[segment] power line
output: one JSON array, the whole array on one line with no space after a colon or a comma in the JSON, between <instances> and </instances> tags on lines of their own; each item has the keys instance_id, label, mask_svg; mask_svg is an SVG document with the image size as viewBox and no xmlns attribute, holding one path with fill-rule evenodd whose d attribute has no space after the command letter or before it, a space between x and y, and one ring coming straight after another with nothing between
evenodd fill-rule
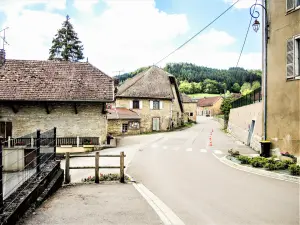
<instances>
[{"instance_id":1,"label":"power line","mask_svg":"<svg viewBox=\"0 0 300 225\"><path fill-rule=\"evenodd\" d=\"M242 54L245 46L245 42L246 43L249 32L252 22L253 17L251 16L247 31L245 36L241 51L236 65L236 69L238 67ZM253 11L255 11L255 7L257 3L258 0L255 1L257 2L255 2Z\"/></svg>"},{"instance_id":2,"label":"power line","mask_svg":"<svg viewBox=\"0 0 300 225\"><path fill-rule=\"evenodd\" d=\"M160 60L156 63L155 64L155 65L159 64L159 63L167 58L174 53L180 49L185 45L188 43L202 32L217 20L233 7L233 6L237 4L240 0L238 0L234 3L228 8L212 21L198 32L193 36L181 45L166 56Z\"/></svg>"}]
</instances>

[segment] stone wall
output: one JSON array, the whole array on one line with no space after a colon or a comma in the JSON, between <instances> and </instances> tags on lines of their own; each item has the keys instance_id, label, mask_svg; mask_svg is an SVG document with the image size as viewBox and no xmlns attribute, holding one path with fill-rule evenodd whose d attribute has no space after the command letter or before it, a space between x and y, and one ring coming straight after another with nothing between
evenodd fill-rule
<instances>
[{"instance_id":1,"label":"stone wall","mask_svg":"<svg viewBox=\"0 0 300 225\"><path fill-rule=\"evenodd\" d=\"M50 114L47 113L44 105L28 104L20 105L18 113L14 113L10 107L2 105L0 107L0 121L12 121L12 133L13 137L19 137L34 132L38 129L41 129L41 132L57 127L57 137L74 137L78 136L85 137L99 137L101 142L105 141L107 132L107 122L106 115L102 113L102 109L103 105L101 103L77 104L78 114L75 114L74 105L70 104L58 103L49 106Z\"/></svg>"},{"instance_id":2,"label":"stone wall","mask_svg":"<svg viewBox=\"0 0 300 225\"><path fill-rule=\"evenodd\" d=\"M126 133L122 133L122 124L128 124L129 122L134 120L118 119L111 119L109 120L108 121L108 133L110 133L114 136L125 135L136 135L140 134L140 129L129 129L128 127L128 131Z\"/></svg>"},{"instance_id":3,"label":"stone wall","mask_svg":"<svg viewBox=\"0 0 300 225\"><path fill-rule=\"evenodd\" d=\"M193 121L196 121L197 113L197 103L183 103L184 110L185 116L186 114L185 118L185 122L187 122L188 118L189 119ZM190 116L190 113L193 113L193 116Z\"/></svg>"},{"instance_id":4,"label":"stone wall","mask_svg":"<svg viewBox=\"0 0 300 225\"><path fill-rule=\"evenodd\" d=\"M152 118L159 117L160 119L160 130L166 130L169 126L170 122L171 108L171 104L172 104L171 100L159 100L163 102L163 108L159 110L150 109L150 100L154 100L152 99L138 99L143 102L142 103L142 109L132 109L130 110L134 111L139 114L141 118L141 122L140 126L141 132L151 132L152 130ZM129 108L131 99L129 98L117 98L116 103L116 107L124 107Z\"/></svg>"},{"instance_id":5,"label":"stone wall","mask_svg":"<svg viewBox=\"0 0 300 225\"><path fill-rule=\"evenodd\" d=\"M254 119L255 123L253 134L251 138L250 145L254 150L259 151L260 151L260 145L259 141L263 140L262 139L262 103L260 102L261 103L257 103L237 108L231 109L230 112L230 116L228 126L228 132L230 133L239 140L246 144L247 144L249 132L252 121Z\"/></svg>"}]
</instances>

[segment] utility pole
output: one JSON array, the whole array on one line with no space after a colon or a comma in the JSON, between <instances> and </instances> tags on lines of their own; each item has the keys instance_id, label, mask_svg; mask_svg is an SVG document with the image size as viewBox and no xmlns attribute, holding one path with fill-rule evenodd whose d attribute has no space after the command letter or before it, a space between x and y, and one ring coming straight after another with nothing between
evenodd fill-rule
<instances>
[{"instance_id":1,"label":"utility pole","mask_svg":"<svg viewBox=\"0 0 300 225\"><path fill-rule=\"evenodd\" d=\"M6 35L5 31L10 27L7 27L3 29L0 31L0 33L3 32L3 36L1 36L1 38L3 43L2 47L3 51L5 49L5 45L9 45L6 40Z\"/></svg>"},{"instance_id":2,"label":"utility pole","mask_svg":"<svg viewBox=\"0 0 300 225\"><path fill-rule=\"evenodd\" d=\"M123 72L124 72L124 70L121 70L117 71L113 71L114 73L118 72L118 76L120 76L120 73Z\"/></svg>"}]
</instances>

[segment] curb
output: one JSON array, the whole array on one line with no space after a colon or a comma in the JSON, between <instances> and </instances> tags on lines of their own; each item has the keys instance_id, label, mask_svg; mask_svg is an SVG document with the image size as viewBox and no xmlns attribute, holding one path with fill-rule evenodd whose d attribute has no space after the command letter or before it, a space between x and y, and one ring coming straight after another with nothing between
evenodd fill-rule
<instances>
[{"instance_id":1,"label":"curb","mask_svg":"<svg viewBox=\"0 0 300 225\"><path fill-rule=\"evenodd\" d=\"M291 175L282 174L278 174L270 171L266 171L259 169L254 168L241 165L238 164L231 161L232 160L227 159L227 156L223 156L222 158L219 158L216 156L214 157L218 158L222 163L223 163L233 168L243 171L251 173L258 175L267 177L280 180L289 182L296 183L300 184L300 177L291 176Z\"/></svg>"}]
</instances>

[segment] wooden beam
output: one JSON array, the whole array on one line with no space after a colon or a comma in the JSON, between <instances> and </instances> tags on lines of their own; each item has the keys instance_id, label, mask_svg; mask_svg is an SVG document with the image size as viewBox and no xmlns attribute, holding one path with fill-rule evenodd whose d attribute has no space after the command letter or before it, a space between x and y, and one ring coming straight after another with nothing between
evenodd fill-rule
<instances>
[{"instance_id":1,"label":"wooden beam","mask_svg":"<svg viewBox=\"0 0 300 225\"><path fill-rule=\"evenodd\" d=\"M18 113L19 109L19 105L16 105L12 104L11 107L14 113Z\"/></svg>"},{"instance_id":2,"label":"wooden beam","mask_svg":"<svg viewBox=\"0 0 300 225\"><path fill-rule=\"evenodd\" d=\"M75 114L78 114L78 110L77 105L75 102L74 105Z\"/></svg>"},{"instance_id":3,"label":"wooden beam","mask_svg":"<svg viewBox=\"0 0 300 225\"><path fill-rule=\"evenodd\" d=\"M45 106L45 107L47 114L50 114L51 110L51 105L49 105L46 101Z\"/></svg>"}]
</instances>

